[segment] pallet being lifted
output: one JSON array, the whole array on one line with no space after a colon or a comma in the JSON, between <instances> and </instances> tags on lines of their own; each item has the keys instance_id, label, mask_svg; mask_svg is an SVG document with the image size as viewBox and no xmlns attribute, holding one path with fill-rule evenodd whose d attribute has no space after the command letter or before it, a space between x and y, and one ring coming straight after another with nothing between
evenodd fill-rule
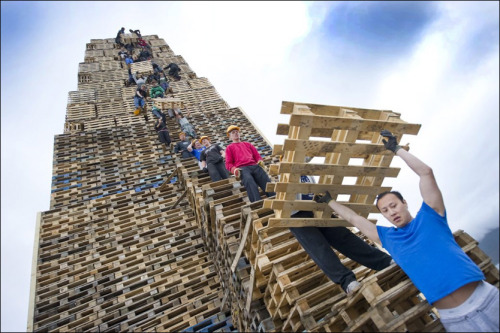
<instances>
[{"instance_id":1,"label":"pallet being lifted","mask_svg":"<svg viewBox=\"0 0 500 333\"><path fill-rule=\"evenodd\" d=\"M283 145L275 145L273 153L282 156L282 163L271 165L270 173L280 179L277 183L268 184L267 191L276 193L276 198L265 200L264 207L274 209L276 217L270 220L270 225L278 227L301 226L350 226L344 219L331 217L332 211L328 205L309 201L295 200L297 193L322 193L328 190L334 199L338 200L365 218L370 213L378 213L373 203L377 194L391 189L381 185L385 177L396 177L401 169L390 167L393 156L392 152L386 150L381 141L380 130L387 129L400 138L404 134L417 135L421 125L408 123L400 119L400 114L391 111L377 110L287 102L282 103L281 114L290 114L290 124L279 124L277 134L288 136ZM293 210L313 211L315 218L305 219L290 219ZM319 176L318 184L300 183L300 175ZM323 163L306 163L306 157L311 158L317 157L324 159ZM355 184L349 184L349 178L355 178ZM344 202L338 196L349 196ZM362 161L361 165L355 165L356 160Z\"/></svg>"}]
</instances>

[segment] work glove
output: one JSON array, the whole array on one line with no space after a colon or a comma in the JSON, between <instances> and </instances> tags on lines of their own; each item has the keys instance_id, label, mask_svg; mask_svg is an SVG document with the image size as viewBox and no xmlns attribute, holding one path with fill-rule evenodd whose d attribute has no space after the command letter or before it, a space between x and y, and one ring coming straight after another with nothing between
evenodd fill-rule
<instances>
[{"instance_id":1,"label":"work glove","mask_svg":"<svg viewBox=\"0 0 500 333\"><path fill-rule=\"evenodd\" d=\"M208 173L208 169L209 168L205 167L201 170L205 173Z\"/></svg>"},{"instance_id":2,"label":"work glove","mask_svg":"<svg viewBox=\"0 0 500 333\"><path fill-rule=\"evenodd\" d=\"M380 133L381 136L386 137L389 139L387 140L383 139L382 141L386 149L390 150L395 154L401 147L401 146L397 144L397 140L396 138L390 131L386 130L382 130Z\"/></svg>"},{"instance_id":3,"label":"work glove","mask_svg":"<svg viewBox=\"0 0 500 333\"><path fill-rule=\"evenodd\" d=\"M332 200L333 200L329 192L327 191L326 190L324 195L315 195L313 199L315 202L320 203L327 203L327 204Z\"/></svg>"},{"instance_id":4,"label":"work glove","mask_svg":"<svg viewBox=\"0 0 500 333\"><path fill-rule=\"evenodd\" d=\"M265 169L265 165L263 161L264 160L259 160L257 164L262 168Z\"/></svg>"}]
</instances>

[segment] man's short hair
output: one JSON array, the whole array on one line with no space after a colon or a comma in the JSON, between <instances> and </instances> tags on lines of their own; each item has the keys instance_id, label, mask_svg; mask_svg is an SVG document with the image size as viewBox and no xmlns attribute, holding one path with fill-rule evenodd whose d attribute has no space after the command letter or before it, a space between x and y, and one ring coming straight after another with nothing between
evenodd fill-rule
<instances>
[{"instance_id":1,"label":"man's short hair","mask_svg":"<svg viewBox=\"0 0 500 333\"><path fill-rule=\"evenodd\" d=\"M376 200L376 206L379 211L380 211L378 204L379 200L388 194L392 194L396 196L401 202L404 202L404 199L400 192L396 191L386 191L377 195Z\"/></svg>"}]
</instances>

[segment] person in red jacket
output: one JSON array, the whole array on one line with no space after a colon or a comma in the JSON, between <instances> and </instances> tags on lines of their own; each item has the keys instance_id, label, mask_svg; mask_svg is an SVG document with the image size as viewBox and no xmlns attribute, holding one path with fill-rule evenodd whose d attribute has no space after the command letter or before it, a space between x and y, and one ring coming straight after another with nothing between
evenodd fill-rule
<instances>
[{"instance_id":1,"label":"person in red jacket","mask_svg":"<svg viewBox=\"0 0 500 333\"><path fill-rule=\"evenodd\" d=\"M240 141L240 128L234 125L228 126L227 133L228 137L232 140L231 144L226 147L226 160L225 164L226 168L230 173L235 175L238 180L240 178L247 192L247 195L251 203L261 199L258 187L259 187L265 192L266 184L271 181L267 173L263 170L264 164L262 158L255 147L249 142ZM267 197L275 196L275 192L266 192Z\"/></svg>"}]
</instances>

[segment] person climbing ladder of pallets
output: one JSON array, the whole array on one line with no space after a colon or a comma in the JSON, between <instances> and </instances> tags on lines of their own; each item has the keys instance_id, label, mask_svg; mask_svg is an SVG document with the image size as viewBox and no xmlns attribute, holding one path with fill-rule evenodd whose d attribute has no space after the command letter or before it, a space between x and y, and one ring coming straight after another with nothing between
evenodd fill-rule
<instances>
[{"instance_id":1,"label":"person climbing ladder of pallets","mask_svg":"<svg viewBox=\"0 0 500 333\"><path fill-rule=\"evenodd\" d=\"M228 127L226 132L232 143L227 146L226 151L226 168L230 173L235 175L236 179L241 180L247 192L250 202L261 200L259 190L259 186L265 193L266 184L271 181L268 175L264 169L264 164L262 158L255 147L249 142L241 141L240 134L240 127L233 125ZM275 196L275 192L266 192L267 197Z\"/></svg>"},{"instance_id":2,"label":"person climbing ladder of pallets","mask_svg":"<svg viewBox=\"0 0 500 333\"><path fill-rule=\"evenodd\" d=\"M170 63L168 66L164 67L164 70L169 69L168 75L174 77L177 81L181 79L179 73L181 70L179 66L175 63Z\"/></svg>"},{"instance_id":3,"label":"person climbing ladder of pallets","mask_svg":"<svg viewBox=\"0 0 500 333\"><path fill-rule=\"evenodd\" d=\"M134 97L134 104L136 108L135 112L134 110L134 115L138 115L143 111L145 111L145 108L148 91L147 93L147 84L143 84L136 89L136 93Z\"/></svg>"},{"instance_id":4,"label":"person climbing ladder of pallets","mask_svg":"<svg viewBox=\"0 0 500 333\"><path fill-rule=\"evenodd\" d=\"M498 288L486 282L484 274L456 242L448 224L446 211L442 195L431 168L415 156L399 146L396 138L390 131L384 130L380 134L389 140L383 140L384 146L402 159L419 177L419 186L423 202L420 209L414 218L408 210L408 204L401 194L395 191L381 193L377 196L376 205L380 212L394 227L377 226L347 207L333 199L328 191L322 196L315 197L316 202L326 202L339 215L357 228L371 240L380 244L385 248L426 298L428 302L437 308L442 324L448 332L499 332L499 292Z\"/></svg>"},{"instance_id":5,"label":"person climbing ladder of pallets","mask_svg":"<svg viewBox=\"0 0 500 333\"><path fill-rule=\"evenodd\" d=\"M224 159L225 153L219 144L216 143L212 144L208 136L200 137L201 144L207 148L201 152L200 158L201 164L203 171L209 173L210 177L212 181L218 181L229 177L227 170L225 167Z\"/></svg>"},{"instance_id":6,"label":"person climbing ladder of pallets","mask_svg":"<svg viewBox=\"0 0 500 333\"><path fill-rule=\"evenodd\" d=\"M360 288L360 284L352 270L344 266L335 252L332 247L345 256L373 270L382 270L394 263L391 257L384 252L375 247L370 245L354 234L347 227L289 227L290 231L296 238L311 258L322 270L331 281L341 286L341 287L347 295L351 295ZM314 213L311 211L292 211L291 218L314 218ZM299 193L296 198L298 200L313 200L314 193L304 194ZM300 179L301 183L315 183L314 177L302 175ZM308 164L312 157L307 156L305 160Z\"/></svg>"}]
</instances>

